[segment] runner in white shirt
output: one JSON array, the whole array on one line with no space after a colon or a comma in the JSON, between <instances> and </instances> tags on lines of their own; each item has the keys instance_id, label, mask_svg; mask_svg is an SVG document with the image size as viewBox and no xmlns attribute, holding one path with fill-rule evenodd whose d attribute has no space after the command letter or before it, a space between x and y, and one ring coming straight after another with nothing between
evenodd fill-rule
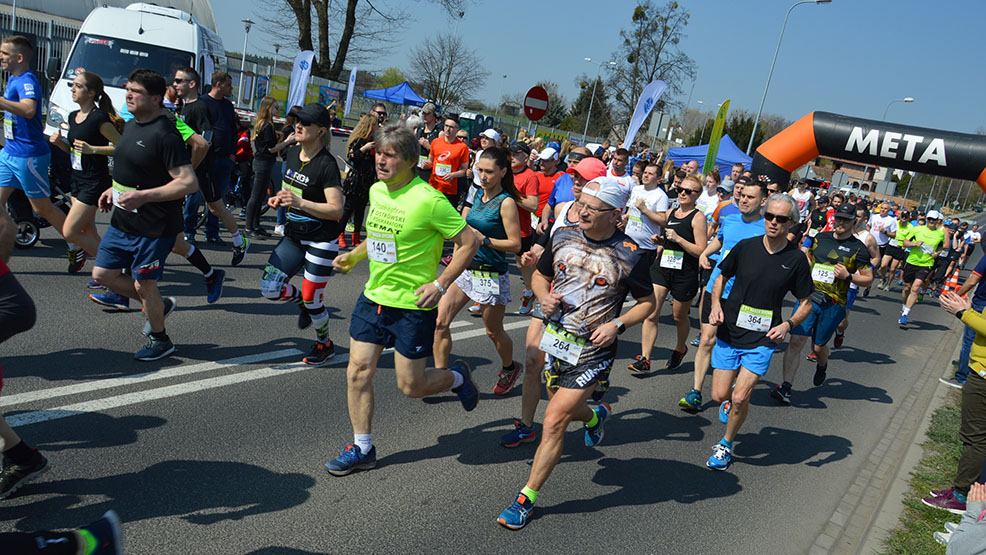
<instances>
[{"instance_id":1,"label":"runner in white shirt","mask_svg":"<svg viewBox=\"0 0 986 555\"><path fill-rule=\"evenodd\" d=\"M626 234L636 241L642 250L649 251L652 260L657 247L653 241L652 236L661 234L661 228L656 219L666 219L666 213L669 208L669 200L667 194L658 185L659 167L655 163L646 167L642 175L642 184L633 188L630 195L627 212L624 216Z\"/></svg>"},{"instance_id":2,"label":"runner in white shirt","mask_svg":"<svg viewBox=\"0 0 986 555\"><path fill-rule=\"evenodd\" d=\"M705 188L703 192L696 202L696 207L703 212L708 220L713 212L720 202L720 198L717 191L721 181L719 174L717 170L713 170L705 176Z\"/></svg>"},{"instance_id":3,"label":"runner in white shirt","mask_svg":"<svg viewBox=\"0 0 986 555\"><path fill-rule=\"evenodd\" d=\"M479 137L480 141L480 149L475 153L473 166L468 169L467 173L467 177L471 176L472 180L470 187L464 201L464 206L471 206L476 193L483 188L476 170L476 165L485 150L500 143L500 134L495 130L491 128L482 132Z\"/></svg>"},{"instance_id":4,"label":"runner in white shirt","mask_svg":"<svg viewBox=\"0 0 986 555\"><path fill-rule=\"evenodd\" d=\"M886 203L882 203L879 208L879 213L871 215L867 224L870 233L873 237L879 250L880 259L881 259L879 271L880 277L886 281L890 266L891 258L886 256L887 247L891 239L895 238L898 227L896 218L889 214L890 206ZM864 296L869 296L870 288L864 289Z\"/></svg>"},{"instance_id":5,"label":"runner in white shirt","mask_svg":"<svg viewBox=\"0 0 986 555\"><path fill-rule=\"evenodd\" d=\"M814 194L807 189L807 181L804 179L798 179L796 186L796 190L792 191L791 195L797 203L802 222L806 220L810 212L814 207L815 203Z\"/></svg>"},{"instance_id":6,"label":"runner in white shirt","mask_svg":"<svg viewBox=\"0 0 986 555\"><path fill-rule=\"evenodd\" d=\"M976 246L981 243L982 239L981 233L979 231L979 224L974 224L971 230L966 232L963 237L964 247L959 263L962 270L965 270L965 265L968 259L974 251Z\"/></svg>"}]
</instances>

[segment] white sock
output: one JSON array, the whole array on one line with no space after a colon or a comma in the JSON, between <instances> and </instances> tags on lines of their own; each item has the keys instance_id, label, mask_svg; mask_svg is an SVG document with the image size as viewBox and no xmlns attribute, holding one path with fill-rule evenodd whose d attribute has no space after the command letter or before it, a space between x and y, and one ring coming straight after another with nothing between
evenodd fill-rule
<instances>
[{"instance_id":1,"label":"white sock","mask_svg":"<svg viewBox=\"0 0 986 555\"><path fill-rule=\"evenodd\" d=\"M906 307L904 307L903 310L903 315L908 315L911 309Z\"/></svg>"},{"instance_id":2,"label":"white sock","mask_svg":"<svg viewBox=\"0 0 986 555\"><path fill-rule=\"evenodd\" d=\"M367 455L372 448L372 434L354 434L354 442L359 448L362 454Z\"/></svg>"},{"instance_id":3,"label":"white sock","mask_svg":"<svg viewBox=\"0 0 986 555\"><path fill-rule=\"evenodd\" d=\"M70 250L77 250L80 248L77 244L70 242L67 241L67 248Z\"/></svg>"},{"instance_id":4,"label":"white sock","mask_svg":"<svg viewBox=\"0 0 986 555\"><path fill-rule=\"evenodd\" d=\"M451 389L455 389L463 385L464 381L464 376L455 370L451 370L454 378L454 381Z\"/></svg>"},{"instance_id":5,"label":"white sock","mask_svg":"<svg viewBox=\"0 0 986 555\"><path fill-rule=\"evenodd\" d=\"M231 235L234 247L241 247L244 242L239 230L238 230Z\"/></svg>"}]
</instances>

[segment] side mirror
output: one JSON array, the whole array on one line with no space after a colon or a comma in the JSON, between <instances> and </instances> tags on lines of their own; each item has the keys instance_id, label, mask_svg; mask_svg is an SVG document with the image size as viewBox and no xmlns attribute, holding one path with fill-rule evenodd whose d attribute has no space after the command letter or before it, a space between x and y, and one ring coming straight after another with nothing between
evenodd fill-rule
<instances>
[{"instance_id":1,"label":"side mirror","mask_svg":"<svg viewBox=\"0 0 986 555\"><path fill-rule=\"evenodd\" d=\"M52 81L57 81L61 75L61 69L62 63L60 57L49 57L45 69L45 74L48 79Z\"/></svg>"}]
</instances>

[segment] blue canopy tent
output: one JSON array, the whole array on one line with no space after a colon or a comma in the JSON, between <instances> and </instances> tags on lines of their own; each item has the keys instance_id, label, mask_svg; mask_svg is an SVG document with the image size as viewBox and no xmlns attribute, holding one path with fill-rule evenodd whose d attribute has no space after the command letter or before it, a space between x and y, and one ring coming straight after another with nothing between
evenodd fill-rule
<instances>
[{"instance_id":1,"label":"blue canopy tent","mask_svg":"<svg viewBox=\"0 0 986 555\"><path fill-rule=\"evenodd\" d=\"M721 139L715 163L718 167L721 175L728 175L733 164L742 163L745 169L750 169L752 162L752 158L744 153L732 140L728 135L724 135ZM680 166L686 162L695 160L702 164L705 159L709 144L690 147L672 148L668 149L668 158L673 161L676 166Z\"/></svg>"},{"instance_id":2,"label":"blue canopy tent","mask_svg":"<svg viewBox=\"0 0 986 555\"><path fill-rule=\"evenodd\" d=\"M363 96L370 99L389 102L402 105L411 105L420 107L424 105L426 100L416 93L407 81L389 88L369 90L364 91Z\"/></svg>"}]
</instances>

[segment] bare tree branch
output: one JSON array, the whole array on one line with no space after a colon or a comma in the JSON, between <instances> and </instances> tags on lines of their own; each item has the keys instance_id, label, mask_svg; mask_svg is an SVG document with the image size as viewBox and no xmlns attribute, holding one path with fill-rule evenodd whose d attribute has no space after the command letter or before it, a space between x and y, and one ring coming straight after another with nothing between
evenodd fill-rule
<instances>
[{"instance_id":1,"label":"bare tree branch","mask_svg":"<svg viewBox=\"0 0 986 555\"><path fill-rule=\"evenodd\" d=\"M445 108L450 108L458 105L484 84L489 72L482 69L482 61L475 51L467 49L460 38L439 34L436 38L428 38L411 52L411 77L424 87L423 93Z\"/></svg>"}]
</instances>

